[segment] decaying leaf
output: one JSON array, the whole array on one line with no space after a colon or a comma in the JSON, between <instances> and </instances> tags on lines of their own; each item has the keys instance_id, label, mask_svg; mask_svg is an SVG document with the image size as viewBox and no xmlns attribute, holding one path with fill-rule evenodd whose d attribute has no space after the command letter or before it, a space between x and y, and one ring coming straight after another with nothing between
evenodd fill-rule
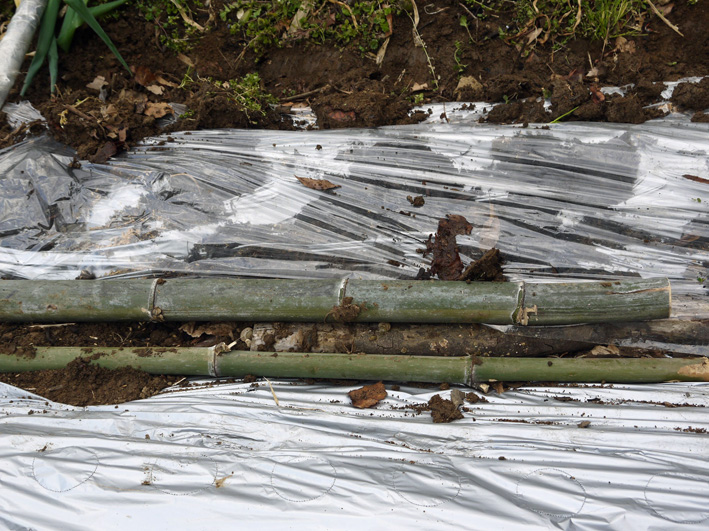
<instances>
[{"instance_id":1,"label":"decaying leaf","mask_svg":"<svg viewBox=\"0 0 709 531\"><path fill-rule=\"evenodd\" d=\"M608 345L606 346L598 345L591 350L591 355L599 356L606 355L620 356L620 351L618 347L614 345Z\"/></svg>"},{"instance_id":2,"label":"decaying leaf","mask_svg":"<svg viewBox=\"0 0 709 531\"><path fill-rule=\"evenodd\" d=\"M298 181L302 184L308 188L315 190L319 190L324 191L332 189L339 188L341 185L336 185L325 179L318 179L306 178L295 176Z\"/></svg>"},{"instance_id":3,"label":"decaying leaf","mask_svg":"<svg viewBox=\"0 0 709 531\"><path fill-rule=\"evenodd\" d=\"M103 164L110 158L119 152L119 147L116 141L109 141L104 144L102 148L93 155L89 160L94 163Z\"/></svg>"},{"instance_id":4,"label":"decaying leaf","mask_svg":"<svg viewBox=\"0 0 709 531\"><path fill-rule=\"evenodd\" d=\"M384 42L380 47L377 53L376 57L376 61L377 66L381 66L383 62L386 52L390 39L390 37L387 37Z\"/></svg>"},{"instance_id":5,"label":"decaying leaf","mask_svg":"<svg viewBox=\"0 0 709 531\"><path fill-rule=\"evenodd\" d=\"M159 103L147 102L144 109L143 114L150 117L156 118L160 118L168 114L174 114L172 107L167 103Z\"/></svg>"},{"instance_id":6,"label":"decaying leaf","mask_svg":"<svg viewBox=\"0 0 709 531\"><path fill-rule=\"evenodd\" d=\"M375 384L364 386L363 387L349 392L348 395L352 401L353 406L357 408L370 408L376 405L382 400L388 396L384 385L381 381Z\"/></svg>"},{"instance_id":7,"label":"decaying leaf","mask_svg":"<svg viewBox=\"0 0 709 531\"><path fill-rule=\"evenodd\" d=\"M589 87L589 90L591 94L592 101L595 103L601 103L605 101L605 96L598 87L594 84Z\"/></svg>"},{"instance_id":8,"label":"decaying leaf","mask_svg":"<svg viewBox=\"0 0 709 531\"><path fill-rule=\"evenodd\" d=\"M229 337L233 338L233 325L229 323L207 323L205 324L193 322L187 322L178 328L193 338L198 338L204 335L223 337Z\"/></svg>"},{"instance_id":9,"label":"decaying leaf","mask_svg":"<svg viewBox=\"0 0 709 531\"><path fill-rule=\"evenodd\" d=\"M428 84L426 83L421 84L417 83L414 83L411 89L411 92L418 92L429 89L428 88Z\"/></svg>"},{"instance_id":10,"label":"decaying leaf","mask_svg":"<svg viewBox=\"0 0 709 531\"><path fill-rule=\"evenodd\" d=\"M97 76L92 82L86 85L87 88L94 90L100 91L104 86L108 85L108 82L106 80L103 76Z\"/></svg>"},{"instance_id":11,"label":"decaying leaf","mask_svg":"<svg viewBox=\"0 0 709 531\"><path fill-rule=\"evenodd\" d=\"M175 83L171 82L167 80L161 76L156 76L156 81L162 85L168 86L174 88L180 87L179 86L179 85Z\"/></svg>"},{"instance_id":12,"label":"decaying leaf","mask_svg":"<svg viewBox=\"0 0 709 531\"><path fill-rule=\"evenodd\" d=\"M185 64L189 67L194 68L195 66L194 62L187 56L182 53L179 53L176 58Z\"/></svg>"},{"instance_id":13,"label":"decaying leaf","mask_svg":"<svg viewBox=\"0 0 709 531\"><path fill-rule=\"evenodd\" d=\"M623 53L635 53L636 49L634 41L629 41L622 36L617 38L616 37L615 46L615 51Z\"/></svg>"},{"instance_id":14,"label":"decaying leaf","mask_svg":"<svg viewBox=\"0 0 709 531\"><path fill-rule=\"evenodd\" d=\"M683 176L684 178L692 181L701 183L705 184L709 184L709 179L703 178L701 177L688 174L684 174Z\"/></svg>"},{"instance_id":15,"label":"decaying leaf","mask_svg":"<svg viewBox=\"0 0 709 531\"><path fill-rule=\"evenodd\" d=\"M147 67L140 65L131 68L134 74L135 81L141 85L146 87L153 84L156 80L156 75Z\"/></svg>"},{"instance_id":16,"label":"decaying leaf","mask_svg":"<svg viewBox=\"0 0 709 531\"><path fill-rule=\"evenodd\" d=\"M156 95L162 95L164 92L164 87L157 85L153 84L145 87L148 91Z\"/></svg>"},{"instance_id":17,"label":"decaying leaf","mask_svg":"<svg viewBox=\"0 0 709 531\"><path fill-rule=\"evenodd\" d=\"M543 28L539 27L527 34L527 44L530 44L536 40L543 31Z\"/></svg>"}]
</instances>

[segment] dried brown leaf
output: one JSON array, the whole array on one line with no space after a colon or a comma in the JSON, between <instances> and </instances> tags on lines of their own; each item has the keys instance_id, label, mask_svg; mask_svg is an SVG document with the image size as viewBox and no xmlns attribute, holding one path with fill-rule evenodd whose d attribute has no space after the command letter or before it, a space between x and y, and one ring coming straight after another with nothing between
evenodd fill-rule
<instances>
[{"instance_id":1,"label":"dried brown leaf","mask_svg":"<svg viewBox=\"0 0 709 531\"><path fill-rule=\"evenodd\" d=\"M154 84L145 87L148 91L156 95L162 95L164 92L164 87Z\"/></svg>"},{"instance_id":2,"label":"dried brown leaf","mask_svg":"<svg viewBox=\"0 0 709 531\"><path fill-rule=\"evenodd\" d=\"M589 87L589 90L591 94L591 98L594 103L601 103L605 101L605 96L598 87L594 84Z\"/></svg>"},{"instance_id":3,"label":"dried brown leaf","mask_svg":"<svg viewBox=\"0 0 709 531\"><path fill-rule=\"evenodd\" d=\"M620 351L618 347L614 345L608 345L606 346L598 345L591 350L591 355L599 356L606 355L620 356Z\"/></svg>"},{"instance_id":4,"label":"dried brown leaf","mask_svg":"<svg viewBox=\"0 0 709 531\"><path fill-rule=\"evenodd\" d=\"M150 117L156 118L160 118L168 114L173 114L174 112L171 106L167 103L159 103L147 102L144 109L143 114Z\"/></svg>"},{"instance_id":5,"label":"dried brown leaf","mask_svg":"<svg viewBox=\"0 0 709 531\"><path fill-rule=\"evenodd\" d=\"M108 85L108 82L106 80L103 76L97 76L92 82L86 85L87 88L94 90L100 91L104 86Z\"/></svg>"},{"instance_id":6,"label":"dried brown leaf","mask_svg":"<svg viewBox=\"0 0 709 531\"><path fill-rule=\"evenodd\" d=\"M198 324L195 322L187 322L178 328L193 338L199 338L204 335L222 337L233 337L233 325L229 323L216 323Z\"/></svg>"},{"instance_id":7,"label":"dried brown leaf","mask_svg":"<svg viewBox=\"0 0 709 531\"><path fill-rule=\"evenodd\" d=\"M336 185L325 179L318 179L306 178L295 176L298 181L302 184L308 188L315 190L319 190L324 191L332 189L339 188L341 185Z\"/></svg>"},{"instance_id":8,"label":"dried brown leaf","mask_svg":"<svg viewBox=\"0 0 709 531\"><path fill-rule=\"evenodd\" d=\"M152 84L156 81L156 76L149 68L142 65L138 65L131 68L134 74L135 81L141 85L146 87Z\"/></svg>"},{"instance_id":9,"label":"dried brown leaf","mask_svg":"<svg viewBox=\"0 0 709 531\"><path fill-rule=\"evenodd\" d=\"M688 174L684 174L683 177L689 180L705 184L709 184L709 179L704 178Z\"/></svg>"},{"instance_id":10,"label":"dried brown leaf","mask_svg":"<svg viewBox=\"0 0 709 531\"><path fill-rule=\"evenodd\" d=\"M157 76L156 79L157 82L163 85L175 88L179 87L179 85L168 80L167 80L161 76Z\"/></svg>"}]
</instances>

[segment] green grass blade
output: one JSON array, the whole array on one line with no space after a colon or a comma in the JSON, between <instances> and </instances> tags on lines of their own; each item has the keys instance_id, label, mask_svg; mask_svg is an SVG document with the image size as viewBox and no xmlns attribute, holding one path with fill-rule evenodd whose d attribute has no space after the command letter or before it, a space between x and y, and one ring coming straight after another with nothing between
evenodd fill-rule
<instances>
[{"instance_id":1,"label":"green grass blade","mask_svg":"<svg viewBox=\"0 0 709 531\"><path fill-rule=\"evenodd\" d=\"M71 7L82 20L86 23L95 31L125 68L132 75L130 68L120 54L111 40L99 24L94 16L83 2L82 0L64 0L65 3Z\"/></svg>"},{"instance_id":2,"label":"green grass blade","mask_svg":"<svg viewBox=\"0 0 709 531\"><path fill-rule=\"evenodd\" d=\"M70 7L68 7L65 15L63 21L57 40L58 45L62 48L63 51L68 52L76 30L79 28L82 23L81 19L77 16L75 11ZM89 0L85 0L85 5Z\"/></svg>"},{"instance_id":3,"label":"green grass blade","mask_svg":"<svg viewBox=\"0 0 709 531\"><path fill-rule=\"evenodd\" d=\"M70 6L65 16L64 21L57 39L58 44L66 53L70 49L76 30L79 29L84 22ZM102 16L109 13L127 1L128 0L116 0L88 8L90 13L97 19ZM84 0L84 4L88 4L88 0Z\"/></svg>"},{"instance_id":4,"label":"green grass blade","mask_svg":"<svg viewBox=\"0 0 709 531\"><path fill-rule=\"evenodd\" d=\"M551 124L556 124L561 122L561 120L572 114L574 112L580 107L578 106L574 107L574 108L560 116L553 120L548 123Z\"/></svg>"},{"instance_id":5,"label":"green grass blade","mask_svg":"<svg viewBox=\"0 0 709 531\"><path fill-rule=\"evenodd\" d=\"M113 1L98 5L88 8L92 15L96 18L104 15L109 13L116 8L123 4L129 0L115 0Z\"/></svg>"},{"instance_id":6,"label":"green grass blade","mask_svg":"<svg viewBox=\"0 0 709 531\"><path fill-rule=\"evenodd\" d=\"M48 56L50 76L50 93L54 94L58 76L58 51L57 42L56 38L53 38L49 49Z\"/></svg>"},{"instance_id":7,"label":"green grass blade","mask_svg":"<svg viewBox=\"0 0 709 531\"><path fill-rule=\"evenodd\" d=\"M51 45L53 38L60 5L60 0L49 0L43 16L39 32L37 48L33 59L28 70L20 95L24 96L33 79L43 64Z\"/></svg>"}]
</instances>

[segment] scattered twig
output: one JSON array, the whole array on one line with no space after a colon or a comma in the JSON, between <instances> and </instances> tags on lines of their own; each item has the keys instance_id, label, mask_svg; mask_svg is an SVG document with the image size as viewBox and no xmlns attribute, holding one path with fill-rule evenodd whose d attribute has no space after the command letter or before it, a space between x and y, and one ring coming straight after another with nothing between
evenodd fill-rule
<instances>
[{"instance_id":1,"label":"scattered twig","mask_svg":"<svg viewBox=\"0 0 709 531\"><path fill-rule=\"evenodd\" d=\"M98 124L98 120L94 117L84 113L83 112L78 110L75 106L71 105L66 105L65 103L64 107L65 109L81 118Z\"/></svg>"},{"instance_id":2,"label":"scattered twig","mask_svg":"<svg viewBox=\"0 0 709 531\"><path fill-rule=\"evenodd\" d=\"M670 22L657 8L651 0L647 0L647 2L650 6L654 13L669 27L678 34L683 37L685 36L680 32L679 28Z\"/></svg>"},{"instance_id":3,"label":"scattered twig","mask_svg":"<svg viewBox=\"0 0 709 531\"><path fill-rule=\"evenodd\" d=\"M330 1L330 2L341 6L349 11L350 14L355 28L356 29L358 28L358 24L355 16L351 8L346 4L345 3L338 0L327 0Z\"/></svg>"},{"instance_id":4,"label":"scattered twig","mask_svg":"<svg viewBox=\"0 0 709 531\"><path fill-rule=\"evenodd\" d=\"M575 22L573 27L571 33L574 33L579 24L580 24L582 15L582 5L581 0L577 0L578 6L578 8Z\"/></svg>"},{"instance_id":5,"label":"scattered twig","mask_svg":"<svg viewBox=\"0 0 709 531\"><path fill-rule=\"evenodd\" d=\"M476 20L479 18L469 10L464 4L460 3L458 4L472 17Z\"/></svg>"},{"instance_id":6,"label":"scattered twig","mask_svg":"<svg viewBox=\"0 0 709 531\"><path fill-rule=\"evenodd\" d=\"M309 91L295 95L279 99L281 102L290 101L295 101L305 99L311 96L322 92L330 87L329 83L319 88Z\"/></svg>"},{"instance_id":7,"label":"scattered twig","mask_svg":"<svg viewBox=\"0 0 709 531\"><path fill-rule=\"evenodd\" d=\"M280 407L280 404L272 385L270 380L267 378L265 378L268 384L272 394L275 402L278 407Z\"/></svg>"},{"instance_id":8,"label":"scattered twig","mask_svg":"<svg viewBox=\"0 0 709 531\"><path fill-rule=\"evenodd\" d=\"M205 28L193 20L187 13L183 7L177 0L171 0L171 1L180 14L184 22L189 25L195 28L201 32L205 32Z\"/></svg>"}]
</instances>

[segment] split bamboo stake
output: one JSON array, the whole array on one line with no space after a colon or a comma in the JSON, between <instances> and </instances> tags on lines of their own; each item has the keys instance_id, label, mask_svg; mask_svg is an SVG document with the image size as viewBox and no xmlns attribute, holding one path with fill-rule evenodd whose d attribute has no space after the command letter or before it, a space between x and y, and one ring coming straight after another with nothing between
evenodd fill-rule
<instances>
[{"instance_id":1,"label":"split bamboo stake","mask_svg":"<svg viewBox=\"0 0 709 531\"><path fill-rule=\"evenodd\" d=\"M428 356L230 351L223 344L209 348L117 348L37 347L34 352L19 354L0 354L0 372L17 372L63 368L78 357L105 368L116 369L130 366L148 373L222 377L243 377L247 375L274 378L318 378L431 382L473 385L485 382L505 381L642 383L676 381L709 381L709 358L688 359L684 358L480 358L469 356L448 357Z\"/></svg>"},{"instance_id":2,"label":"split bamboo stake","mask_svg":"<svg viewBox=\"0 0 709 531\"><path fill-rule=\"evenodd\" d=\"M666 318L670 315L671 288L666 278L644 280L535 284L520 282L478 282L331 280L207 279L155 279L59 281L0 280L0 321L15 322L141 321L295 321L318 322L330 321L515 324L522 326L631 321Z\"/></svg>"}]
</instances>

